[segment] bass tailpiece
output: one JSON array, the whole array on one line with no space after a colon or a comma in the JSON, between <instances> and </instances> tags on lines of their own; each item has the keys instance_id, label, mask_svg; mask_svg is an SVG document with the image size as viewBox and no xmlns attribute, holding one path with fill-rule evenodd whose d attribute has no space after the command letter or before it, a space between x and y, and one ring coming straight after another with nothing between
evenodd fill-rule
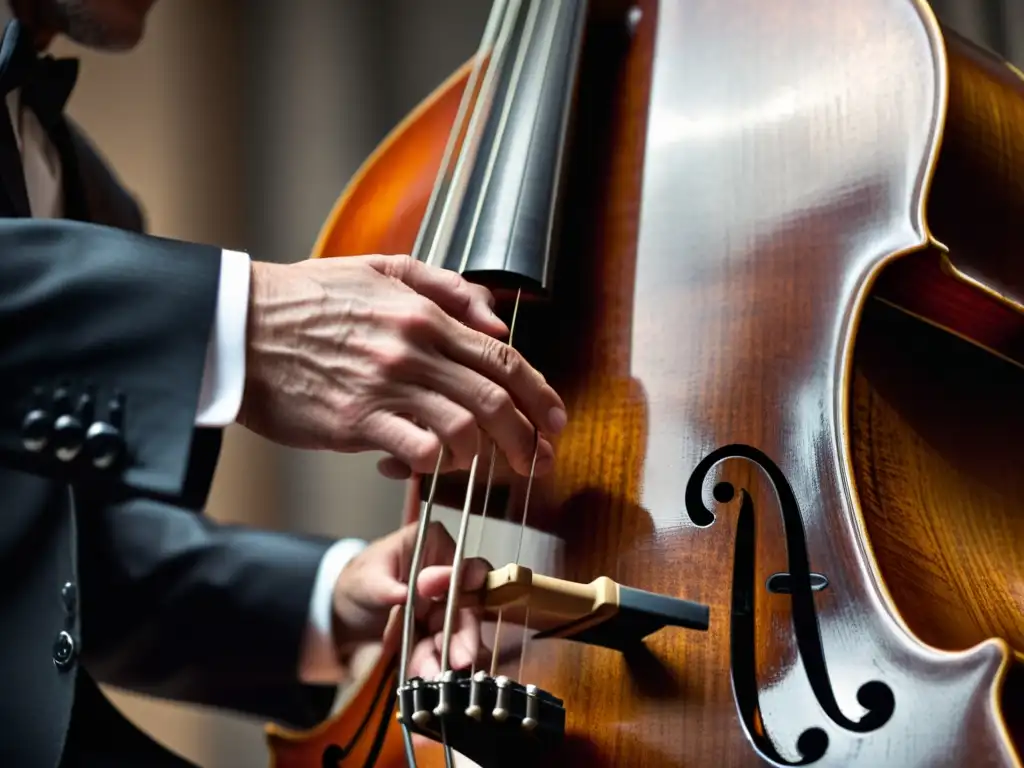
<instances>
[{"instance_id":1,"label":"bass tailpiece","mask_svg":"<svg viewBox=\"0 0 1024 768\"><path fill-rule=\"evenodd\" d=\"M529 760L557 747L565 736L566 715L562 700L534 685L524 685L504 676L491 677L486 673L448 670L437 681L412 677L398 688L398 720L412 732L446 745L484 768L496 768Z\"/></svg>"}]
</instances>

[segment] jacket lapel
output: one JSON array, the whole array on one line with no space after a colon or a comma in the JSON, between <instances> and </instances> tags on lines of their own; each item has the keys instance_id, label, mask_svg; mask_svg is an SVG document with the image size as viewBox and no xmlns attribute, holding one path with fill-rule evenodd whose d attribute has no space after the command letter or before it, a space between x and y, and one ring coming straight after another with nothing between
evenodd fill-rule
<instances>
[{"instance_id":1,"label":"jacket lapel","mask_svg":"<svg viewBox=\"0 0 1024 768\"><path fill-rule=\"evenodd\" d=\"M65 117L51 130L51 138L61 157L64 194L64 214L66 218L137 232L144 231L145 223L138 204L111 171L96 149L91 145L71 119Z\"/></svg>"},{"instance_id":2,"label":"jacket lapel","mask_svg":"<svg viewBox=\"0 0 1024 768\"><path fill-rule=\"evenodd\" d=\"M7 217L27 217L31 215L26 186L22 161L5 99L2 104L3 108L0 118L0 181L5 193L3 215Z\"/></svg>"},{"instance_id":3,"label":"jacket lapel","mask_svg":"<svg viewBox=\"0 0 1024 768\"><path fill-rule=\"evenodd\" d=\"M80 221L94 221L87 200L80 167L79 151L75 144L71 129L66 118L61 118L49 131L49 136L60 156L64 218Z\"/></svg>"},{"instance_id":4,"label":"jacket lapel","mask_svg":"<svg viewBox=\"0 0 1024 768\"><path fill-rule=\"evenodd\" d=\"M0 44L0 86L0 105L2 113L0 117L0 185L3 189L5 199L0 204L6 203L2 212L6 217L27 217L31 215L21 158L11 119L7 95L12 90L9 85L11 78L16 78L24 57L19 42L24 46L23 31L18 21L10 19L10 13L4 13L5 23Z\"/></svg>"}]
</instances>

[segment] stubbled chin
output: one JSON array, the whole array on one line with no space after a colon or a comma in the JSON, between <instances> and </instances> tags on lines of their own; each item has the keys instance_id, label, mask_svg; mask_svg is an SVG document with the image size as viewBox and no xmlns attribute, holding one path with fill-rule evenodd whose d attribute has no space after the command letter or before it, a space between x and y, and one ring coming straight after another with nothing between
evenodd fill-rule
<instances>
[{"instance_id":1,"label":"stubbled chin","mask_svg":"<svg viewBox=\"0 0 1024 768\"><path fill-rule=\"evenodd\" d=\"M137 46L143 35L145 24L145 18L140 19L132 18L107 22L94 18L88 10L75 3L69 3L64 6L66 16L67 36L80 45L110 52L127 51Z\"/></svg>"},{"instance_id":2,"label":"stubbled chin","mask_svg":"<svg viewBox=\"0 0 1024 768\"><path fill-rule=\"evenodd\" d=\"M74 30L67 36L77 43L83 46L111 53L126 52L136 48L142 36L134 32L126 34L119 31L91 29L85 32Z\"/></svg>"}]
</instances>

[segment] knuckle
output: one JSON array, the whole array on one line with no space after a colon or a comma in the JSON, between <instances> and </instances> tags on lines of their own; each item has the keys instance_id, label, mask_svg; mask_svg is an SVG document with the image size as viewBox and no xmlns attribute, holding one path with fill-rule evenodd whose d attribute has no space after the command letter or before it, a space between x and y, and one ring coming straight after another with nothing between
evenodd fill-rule
<instances>
[{"instance_id":1,"label":"knuckle","mask_svg":"<svg viewBox=\"0 0 1024 768\"><path fill-rule=\"evenodd\" d=\"M374 352L374 356L377 369L384 378L389 379L405 371L409 364L411 357L409 349L406 345L397 343L379 345Z\"/></svg>"},{"instance_id":2,"label":"knuckle","mask_svg":"<svg viewBox=\"0 0 1024 768\"><path fill-rule=\"evenodd\" d=\"M477 284L470 284L470 290L479 298L489 306L493 306L495 299L493 293L485 286Z\"/></svg>"},{"instance_id":3,"label":"knuckle","mask_svg":"<svg viewBox=\"0 0 1024 768\"><path fill-rule=\"evenodd\" d=\"M481 388L477 399L481 410L488 418L493 419L506 414L513 406L512 399L508 392L492 382L487 381Z\"/></svg>"},{"instance_id":4,"label":"knuckle","mask_svg":"<svg viewBox=\"0 0 1024 768\"><path fill-rule=\"evenodd\" d=\"M513 377L522 369L522 357L517 351L501 340L487 336L483 346L483 356L488 365L506 377Z\"/></svg>"},{"instance_id":5,"label":"knuckle","mask_svg":"<svg viewBox=\"0 0 1024 768\"><path fill-rule=\"evenodd\" d=\"M388 256L383 261L383 267L382 271L385 276L401 281L405 279L409 272L413 267L413 259L408 255L401 254Z\"/></svg>"},{"instance_id":6,"label":"knuckle","mask_svg":"<svg viewBox=\"0 0 1024 768\"><path fill-rule=\"evenodd\" d=\"M416 471L420 473L424 473L433 471L441 447L440 442L435 436L429 435L412 448L409 459Z\"/></svg>"},{"instance_id":7,"label":"knuckle","mask_svg":"<svg viewBox=\"0 0 1024 768\"><path fill-rule=\"evenodd\" d=\"M452 438L460 438L467 437L476 432L477 428L476 420L471 413L464 411L454 415L447 423L447 427L449 434Z\"/></svg>"},{"instance_id":8,"label":"knuckle","mask_svg":"<svg viewBox=\"0 0 1024 768\"><path fill-rule=\"evenodd\" d=\"M433 329L436 321L436 305L427 298L416 296L410 296L405 309L398 319L399 328L408 336L419 336Z\"/></svg>"},{"instance_id":9,"label":"knuckle","mask_svg":"<svg viewBox=\"0 0 1024 768\"><path fill-rule=\"evenodd\" d=\"M447 292L459 304L461 309L464 310L472 303L474 294L471 284L467 281L457 272L450 270L443 270L447 273L445 277Z\"/></svg>"},{"instance_id":10,"label":"knuckle","mask_svg":"<svg viewBox=\"0 0 1024 768\"><path fill-rule=\"evenodd\" d=\"M443 273L450 289L454 292L461 293L469 294L467 281L456 271L448 269L441 269Z\"/></svg>"}]
</instances>

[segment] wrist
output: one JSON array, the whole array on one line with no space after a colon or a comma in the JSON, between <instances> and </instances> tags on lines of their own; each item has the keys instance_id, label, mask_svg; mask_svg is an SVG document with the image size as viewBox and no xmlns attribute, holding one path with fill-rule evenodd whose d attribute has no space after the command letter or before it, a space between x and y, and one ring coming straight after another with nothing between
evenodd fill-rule
<instances>
[{"instance_id":1,"label":"wrist","mask_svg":"<svg viewBox=\"0 0 1024 768\"><path fill-rule=\"evenodd\" d=\"M266 346L266 310L270 296L274 269L280 265L252 260L250 264L250 275L245 344L245 378L242 403L237 421L245 426L252 409L252 402L259 399L259 392L267 388L263 382L260 350Z\"/></svg>"}]
</instances>

